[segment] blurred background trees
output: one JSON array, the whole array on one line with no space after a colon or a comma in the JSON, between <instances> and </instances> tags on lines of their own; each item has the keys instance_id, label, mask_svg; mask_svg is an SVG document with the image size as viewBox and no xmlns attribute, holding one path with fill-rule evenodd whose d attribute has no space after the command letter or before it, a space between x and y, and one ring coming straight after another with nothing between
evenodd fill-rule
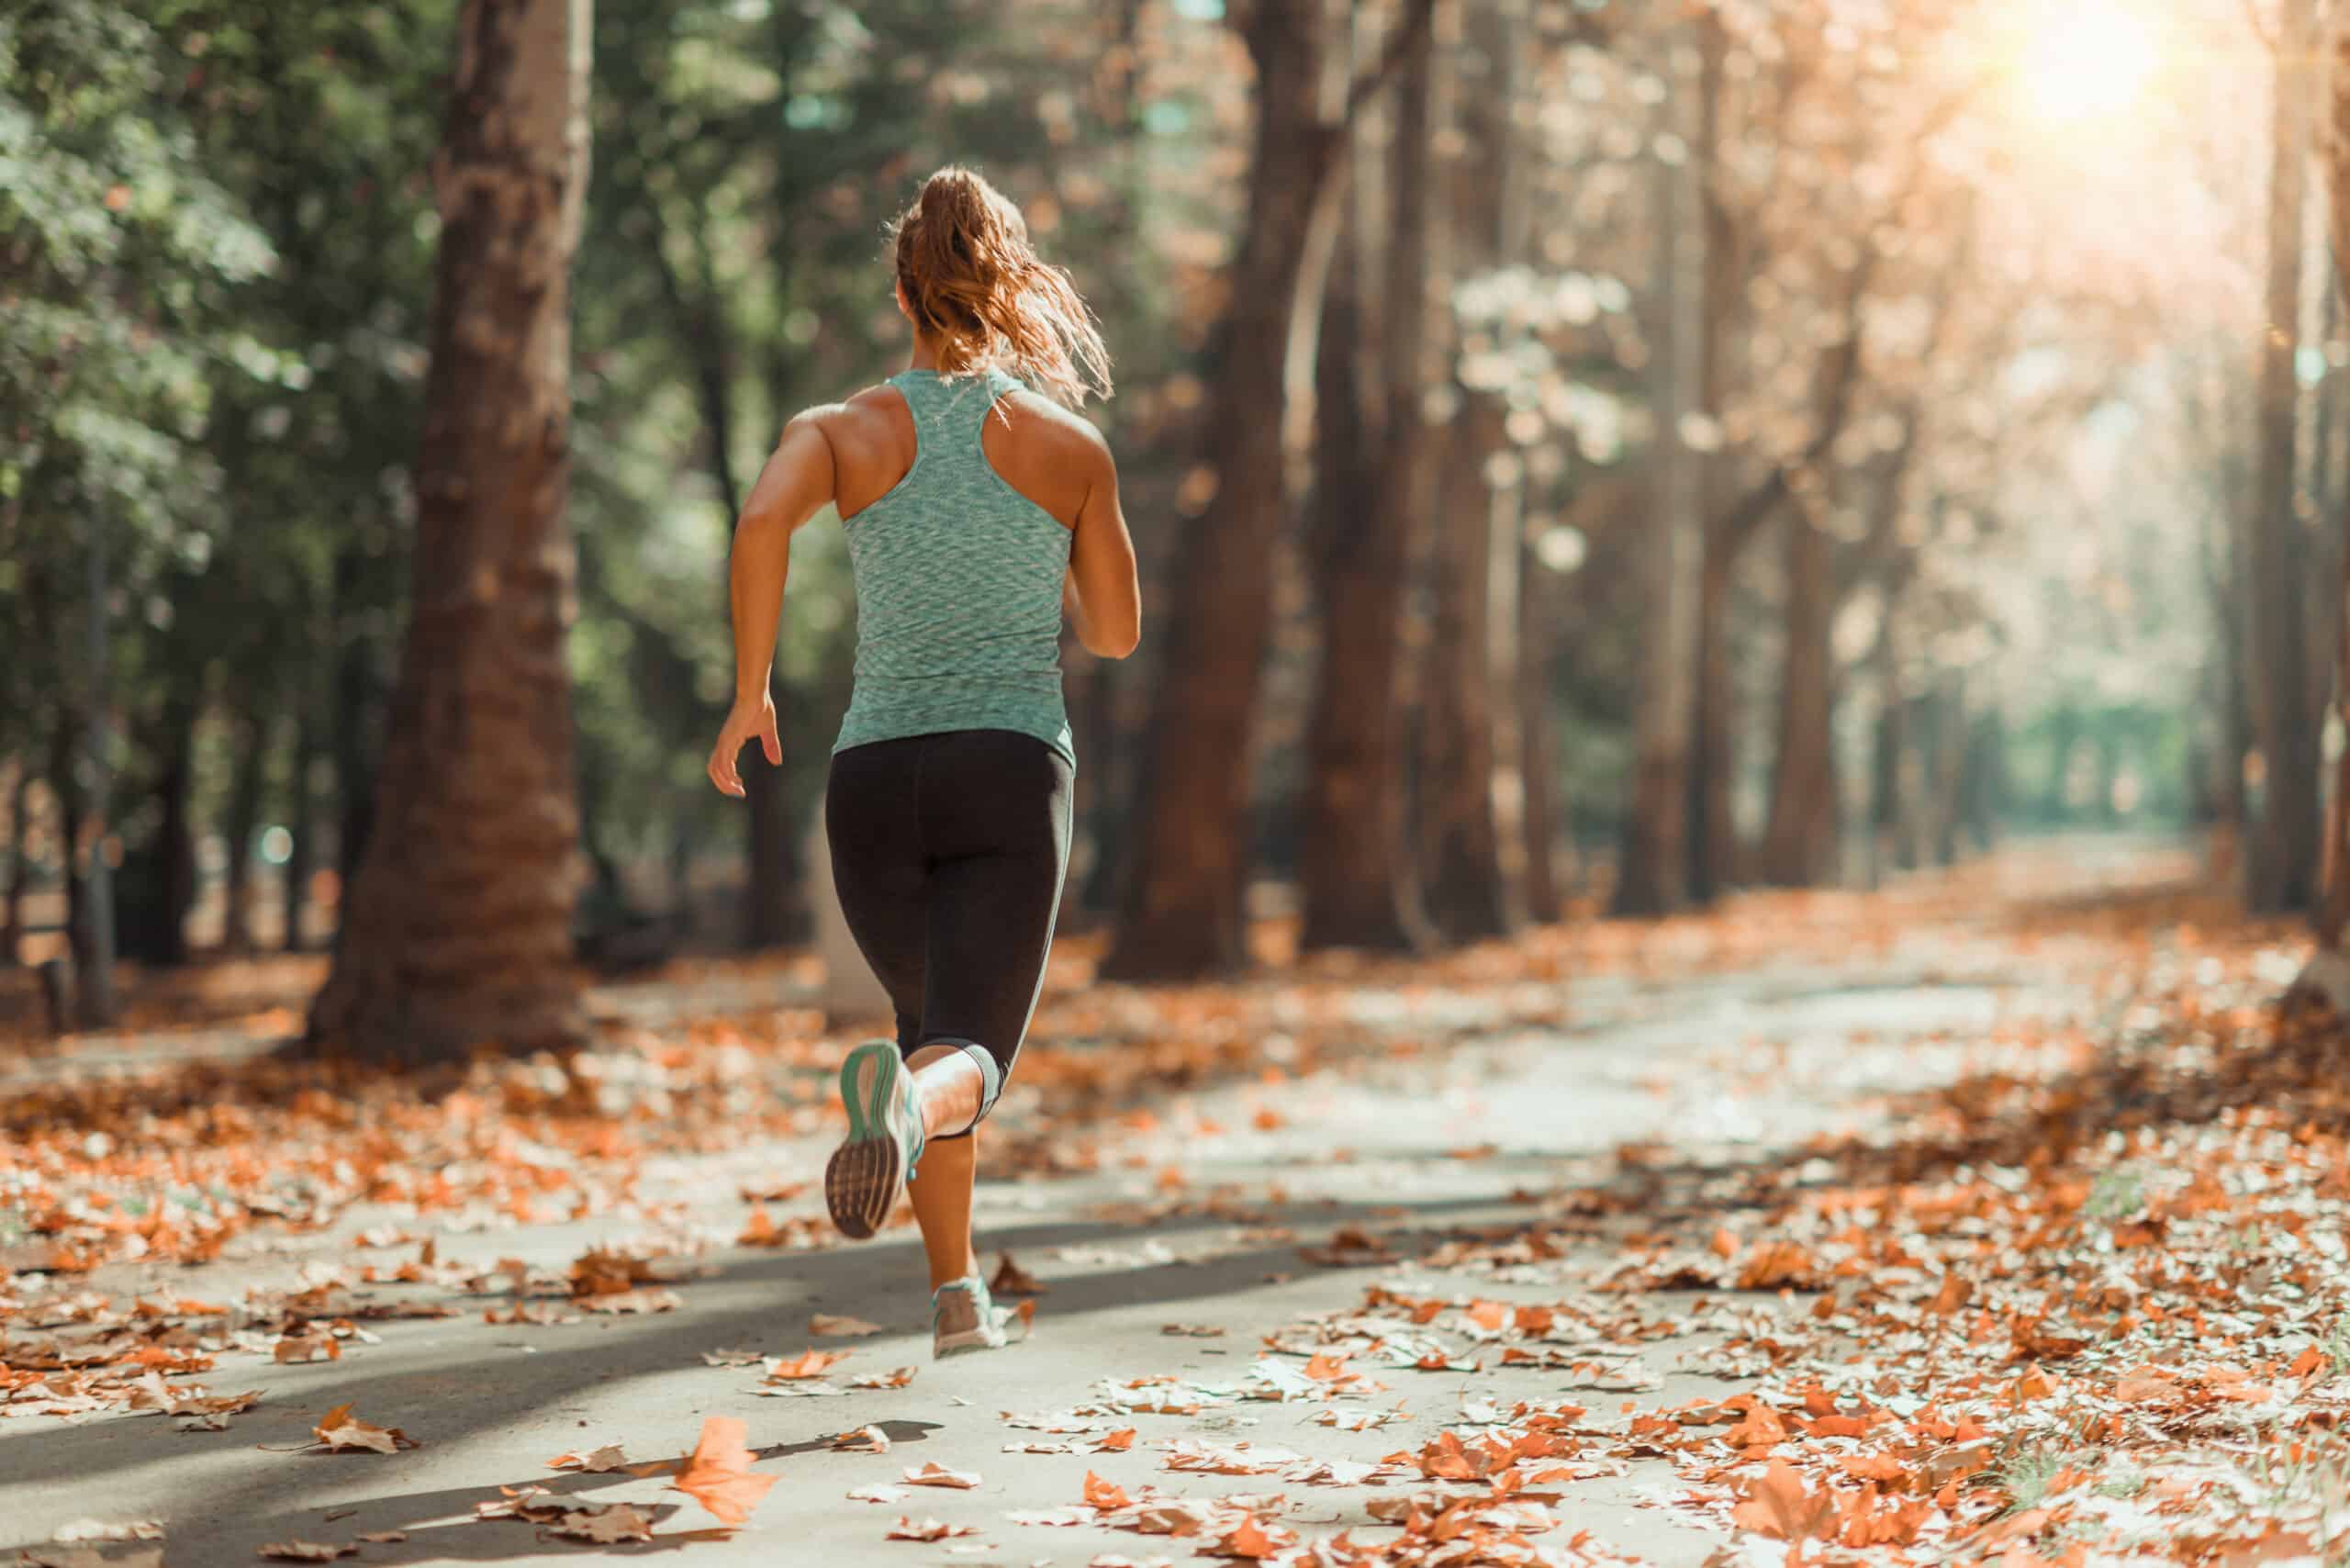
<instances>
[{"instance_id":1,"label":"blurred background trees","mask_svg":"<svg viewBox=\"0 0 2350 1568\"><path fill-rule=\"evenodd\" d=\"M855 619L837 530L802 531L777 674L786 765L752 765L748 810L702 788L699 761L728 692L722 572L731 517L782 420L901 363L881 232L923 172L963 160L998 179L1104 316L1122 391L1104 409L1146 562L1146 651L1125 666L1068 656L1083 766L1069 921L1105 925L1110 974L1197 978L1248 962L1252 915L1295 913L1302 946L1418 952L1580 911L1699 909L1742 885L1857 883L1976 851L2000 831L2203 829L2255 908L2305 910L2319 901L2336 713L2350 353L2325 242L2334 218L2318 1L1723 0L1686 9L1559 0L643 0L595 17L589 190L573 277L570 671L577 857L559 869L580 954L608 965L794 941L808 921L799 856L845 691ZM35 0L0 23L0 958L74 953L79 1017L105 1018L111 947L142 963L330 942L374 831L420 541L433 267L445 240L431 179L448 102L458 0L269 6L252 0Z\"/></svg>"}]
</instances>

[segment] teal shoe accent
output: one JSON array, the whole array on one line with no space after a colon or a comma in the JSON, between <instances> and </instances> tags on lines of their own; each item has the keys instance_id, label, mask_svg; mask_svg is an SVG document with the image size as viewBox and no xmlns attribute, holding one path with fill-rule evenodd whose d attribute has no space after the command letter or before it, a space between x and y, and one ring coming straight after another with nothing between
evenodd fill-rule
<instances>
[{"instance_id":1,"label":"teal shoe accent","mask_svg":"<svg viewBox=\"0 0 2350 1568\"><path fill-rule=\"evenodd\" d=\"M866 1238L880 1228L913 1173L925 1144L918 1090L893 1041L876 1039L857 1045L844 1061L838 1084L848 1122L848 1133L827 1164L825 1181L827 1204L836 1226L852 1238Z\"/></svg>"}]
</instances>

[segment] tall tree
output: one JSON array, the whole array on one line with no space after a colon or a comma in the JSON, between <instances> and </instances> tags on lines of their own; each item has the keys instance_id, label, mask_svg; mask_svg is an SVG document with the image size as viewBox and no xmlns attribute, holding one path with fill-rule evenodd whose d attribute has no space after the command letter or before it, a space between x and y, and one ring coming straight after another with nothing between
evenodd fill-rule
<instances>
[{"instance_id":1,"label":"tall tree","mask_svg":"<svg viewBox=\"0 0 2350 1568\"><path fill-rule=\"evenodd\" d=\"M2322 898L2317 914L2317 950L2294 988L2296 996L2324 1002L2339 1015L2350 1016L2350 746L2345 746L2337 761L2324 820ZM2324 166L2333 252L2339 286L2350 292L2350 6L2333 7L2324 55L2330 69ZM2333 689L2333 706L2337 720L2350 734L2350 551L2344 552Z\"/></svg>"},{"instance_id":2,"label":"tall tree","mask_svg":"<svg viewBox=\"0 0 2350 1568\"><path fill-rule=\"evenodd\" d=\"M2266 765L2266 793L2248 864L2247 899L2256 911L2307 909L2315 898L2321 846L2319 736L2312 720L2302 584L2312 540L2302 516L2297 434L2301 394L2299 371L2306 238L2305 216L2320 38L2319 0L2283 0L2275 51L2266 308L2259 350L2256 476L2248 523L2246 627L2251 642L2249 664L2255 678L2254 708Z\"/></svg>"},{"instance_id":3,"label":"tall tree","mask_svg":"<svg viewBox=\"0 0 2350 1568\"><path fill-rule=\"evenodd\" d=\"M334 967L310 1016L313 1041L375 1059L443 1061L487 1043L520 1049L577 1037L576 983L569 963L576 832L569 687L564 655L575 564L564 517L569 459L569 272L586 185L590 0L466 0L460 17L449 110L436 176L441 217L424 437L417 468L418 514L411 612L379 777L375 828L350 894Z\"/></svg>"},{"instance_id":4,"label":"tall tree","mask_svg":"<svg viewBox=\"0 0 2350 1568\"><path fill-rule=\"evenodd\" d=\"M1688 807L1687 772L1694 729L1696 596L1705 482L1705 456L1688 440L1702 392L1701 341L1696 315L1706 287L1702 190L1711 173L1684 153L1677 158L1657 157L1654 166L1657 290L1651 330L1651 509L1644 528L1638 594L1642 609L1631 770L1613 913L1632 916L1665 913L1683 903L1686 887ZM1667 105L1683 106L1691 95L1673 89ZM1667 48L1679 51L1682 28L1667 35Z\"/></svg>"},{"instance_id":5,"label":"tall tree","mask_svg":"<svg viewBox=\"0 0 2350 1568\"><path fill-rule=\"evenodd\" d=\"M1257 71L1250 192L1237 252L1226 273L1228 308L1217 329L1205 449L1215 467L1215 495L1181 543L1154 691L1145 801L1134 823L1132 857L1105 975L1125 979L1193 978L1239 968L1245 958L1243 898L1250 857L1246 823L1255 711L1272 624L1276 543L1289 503L1289 461L1295 437L1288 388L1312 366L1337 211L1333 178L1354 116L1393 72L1415 35L1427 28L1434 0L1408 0L1394 37L1371 71L1355 76L1336 106L1325 87L1336 35L1325 6L1263 2L1235 13Z\"/></svg>"},{"instance_id":6,"label":"tall tree","mask_svg":"<svg viewBox=\"0 0 2350 1568\"><path fill-rule=\"evenodd\" d=\"M1307 734L1300 889L1304 947L1411 951L1427 942L1414 860L1405 851L1401 629L1415 534L1431 502L1433 434L1426 411L1431 323L1449 315L1432 213L1437 51L1432 29L1413 39L1399 66L1388 166L1383 278L1373 297L1382 304L1375 398L1365 407L1357 366L1364 355L1360 221L1349 222L1326 312L1316 402L1318 500L1312 542L1324 636Z\"/></svg>"},{"instance_id":7,"label":"tall tree","mask_svg":"<svg viewBox=\"0 0 2350 1568\"><path fill-rule=\"evenodd\" d=\"M1422 731L1422 809L1428 913L1449 939L1470 942L1505 935L1520 922L1516 880L1523 868L1516 803L1518 769L1513 671L1500 667L1516 646L1519 510L1515 503L1524 467L1506 432L1507 409L1497 388L1478 385L1467 368L1473 353L1497 353L1513 328L1495 322L1463 337L1446 397L1455 414L1445 430L1431 587L1433 608ZM1488 274L1518 263L1510 174L1515 164L1516 72L1522 41L1519 6L1494 0L1472 11L1455 56L1461 81L1453 113L1455 162L1449 177L1450 227L1463 274ZM1496 797L1513 797L1506 813Z\"/></svg>"}]
</instances>

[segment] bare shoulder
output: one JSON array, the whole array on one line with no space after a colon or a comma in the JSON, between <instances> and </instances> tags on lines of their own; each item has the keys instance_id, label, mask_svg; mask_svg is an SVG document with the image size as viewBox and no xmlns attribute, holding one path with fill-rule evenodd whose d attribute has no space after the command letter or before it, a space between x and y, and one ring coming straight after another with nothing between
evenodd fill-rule
<instances>
[{"instance_id":1,"label":"bare shoulder","mask_svg":"<svg viewBox=\"0 0 2350 1568\"><path fill-rule=\"evenodd\" d=\"M1109 467L1112 464L1111 449L1100 430L1081 414L1037 393L1024 389L1011 393L1005 401L1015 413L1014 427L1023 442L1034 442L1050 460L1088 470Z\"/></svg>"}]
</instances>

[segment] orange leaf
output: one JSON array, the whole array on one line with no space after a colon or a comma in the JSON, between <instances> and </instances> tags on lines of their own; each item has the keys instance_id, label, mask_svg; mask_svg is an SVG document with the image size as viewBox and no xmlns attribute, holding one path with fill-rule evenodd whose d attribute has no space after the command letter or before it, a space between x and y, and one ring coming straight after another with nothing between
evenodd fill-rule
<instances>
[{"instance_id":1,"label":"orange leaf","mask_svg":"<svg viewBox=\"0 0 2350 1568\"><path fill-rule=\"evenodd\" d=\"M988 1283L990 1294L1032 1295L1046 1294L1047 1288L1018 1266L1009 1253L1000 1253L998 1269Z\"/></svg>"},{"instance_id":2,"label":"orange leaf","mask_svg":"<svg viewBox=\"0 0 2350 1568\"><path fill-rule=\"evenodd\" d=\"M1837 1511L1834 1495L1824 1491L1817 1496L1807 1495L1798 1473L1784 1461L1773 1461L1762 1476L1750 1484L1745 1499L1733 1510L1732 1524L1777 1539L1796 1541L1824 1533L1835 1522Z\"/></svg>"},{"instance_id":3,"label":"orange leaf","mask_svg":"<svg viewBox=\"0 0 2350 1568\"><path fill-rule=\"evenodd\" d=\"M706 1418L699 1441L668 1488L687 1493L727 1529L739 1528L779 1477L752 1473L749 1468L755 1457L745 1445L746 1424L738 1417L712 1417Z\"/></svg>"},{"instance_id":4,"label":"orange leaf","mask_svg":"<svg viewBox=\"0 0 2350 1568\"><path fill-rule=\"evenodd\" d=\"M793 1358L777 1358L770 1366L766 1382L781 1383L818 1377L831 1366L846 1358L849 1352L844 1351L835 1352L811 1349Z\"/></svg>"},{"instance_id":5,"label":"orange leaf","mask_svg":"<svg viewBox=\"0 0 2350 1568\"><path fill-rule=\"evenodd\" d=\"M1085 1502L1099 1510L1107 1511L1124 1507L1129 1504L1129 1496L1121 1487L1103 1480L1089 1470L1083 1482L1083 1495Z\"/></svg>"}]
</instances>

